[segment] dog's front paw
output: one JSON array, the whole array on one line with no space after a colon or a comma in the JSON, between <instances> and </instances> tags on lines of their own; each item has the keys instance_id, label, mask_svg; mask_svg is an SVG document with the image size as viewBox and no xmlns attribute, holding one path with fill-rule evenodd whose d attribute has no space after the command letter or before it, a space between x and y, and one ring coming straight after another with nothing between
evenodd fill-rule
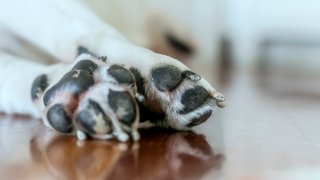
<instances>
[{"instance_id":1,"label":"dog's front paw","mask_svg":"<svg viewBox=\"0 0 320 180\"><path fill-rule=\"evenodd\" d=\"M83 59L83 57L79 57L77 62L70 67L64 67L65 70L62 78L56 78L57 74L40 75L33 83L31 94L36 104L41 107L44 115L43 119L45 123L61 133L77 135L79 139L86 139L87 136L99 139L109 139L114 137L121 141L127 141L130 135L134 140L139 140L139 135L137 131L139 120L139 108L135 98L137 95L134 83L134 78L130 71L119 65L109 65L102 61L91 56L88 56L89 59Z\"/></svg>"},{"instance_id":2,"label":"dog's front paw","mask_svg":"<svg viewBox=\"0 0 320 180\"><path fill-rule=\"evenodd\" d=\"M130 69L135 76L139 93L144 94L146 99L140 107L142 119L148 119L152 123L159 126L168 127L181 130L190 128L200 124L207 120L213 113L215 107L225 107L225 100L224 96L216 91L208 82L179 62L173 59L169 58L164 61L165 62L159 61L152 64L147 71L141 68L143 65L134 67Z\"/></svg>"},{"instance_id":3,"label":"dog's front paw","mask_svg":"<svg viewBox=\"0 0 320 180\"><path fill-rule=\"evenodd\" d=\"M148 62L142 61L133 61L127 60L125 66L106 64L104 58L100 59L90 55L86 55L90 59L86 59L80 56L77 62L73 65L57 72L46 75L40 75L34 82L31 92L32 97L37 105L39 106L44 115L44 122L58 131L64 133L77 135L79 139L84 139L88 136L100 139L109 139L115 137L121 141L126 141L130 136L135 140L139 139L138 126L142 127L153 125L181 130L187 129L200 124L207 120L213 113L215 107L225 107L225 98L219 93L205 80L199 75L193 72L181 63L168 57L158 61L154 59Z\"/></svg>"}]
</instances>

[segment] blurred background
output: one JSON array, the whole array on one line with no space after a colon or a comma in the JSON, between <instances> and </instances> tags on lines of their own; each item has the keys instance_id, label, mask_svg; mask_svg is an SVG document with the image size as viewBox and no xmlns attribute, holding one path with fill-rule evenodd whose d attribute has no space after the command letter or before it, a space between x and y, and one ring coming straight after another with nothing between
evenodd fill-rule
<instances>
[{"instance_id":1,"label":"blurred background","mask_svg":"<svg viewBox=\"0 0 320 180\"><path fill-rule=\"evenodd\" d=\"M320 63L319 59L320 55L320 26L316 21L320 14L319 8L320 2L313 0L304 1L298 0L285 0L280 2L275 0L264 1L244 0L203 0L199 1L187 0L165 0L161 1L153 0L137 0L133 1L125 0L91 0L86 2L101 18L114 26L134 43L152 49L157 52L172 56L195 68L207 68L215 72L214 77L219 78L226 78L227 75L219 74L237 70L256 71L259 75L261 85L267 85L263 89L279 94L317 98L320 86L312 81L317 81L319 74ZM206 65L211 62L211 66Z\"/></svg>"},{"instance_id":2,"label":"blurred background","mask_svg":"<svg viewBox=\"0 0 320 180\"><path fill-rule=\"evenodd\" d=\"M320 179L320 134L319 130L320 124L319 102L320 92L320 25L317 21L320 16L320 1L314 0L259 0L161 0L137 0L133 1L125 0L89 0L89 6L94 10L105 20L109 22L136 44L150 48L157 52L172 56L184 62L211 82L213 86L225 95L229 103L225 109L216 113L210 120L195 129L199 132L203 132L214 149L224 154L226 158L221 172L223 178L256 179Z\"/></svg>"}]
</instances>

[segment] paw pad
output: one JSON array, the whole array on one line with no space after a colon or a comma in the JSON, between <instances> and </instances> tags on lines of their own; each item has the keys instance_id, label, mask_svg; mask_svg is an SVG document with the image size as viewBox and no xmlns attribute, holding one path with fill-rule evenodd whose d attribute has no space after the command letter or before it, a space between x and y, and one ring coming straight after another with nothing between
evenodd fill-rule
<instances>
[{"instance_id":1,"label":"paw pad","mask_svg":"<svg viewBox=\"0 0 320 180\"><path fill-rule=\"evenodd\" d=\"M64 93L68 93L72 95L76 95L85 91L94 84L94 80L92 75L93 71L92 66L89 66L88 69L87 68L80 65L77 67L77 64L74 68L76 67L85 69L87 70L76 69L77 70L74 69L69 72L63 76L61 80L47 91L44 95L43 100L46 107L50 102L53 97L58 93L56 92L64 91Z\"/></svg>"},{"instance_id":2,"label":"paw pad","mask_svg":"<svg viewBox=\"0 0 320 180\"><path fill-rule=\"evenodd\" d=\"M65 133L71 133L73 130L72 122L71 119L67 113L66 114L65 107L61 104L56 104L49 109L47 113L47 117L48 121L53 128L60 132Z\"/></svg>"},{"instance_id":3,"label":"paw pad","mask_svg":"<svg viewBox=\"0 0 320 180\"><path fill-rule=\"evenodd\" d=\"M191 121L187 126L187 127L191 127L190 128L194 126L198 125L206 121L212 114L212 110L210 110L206 112L198 117L195 118L191 120Z\"/></svg>"},{"instance_id":4,"label":"paw pad","mask_svg":"<svg viewBox=\"0 0 320 180\"><path fill-rule=\"evenodd\" d=\"M91 75L93 75L94 71L98 68L97 64L96 64L93 62L89 60L83 60L75 64L75 66L71 69L74 70L80 70L88 72Z\"/></svg>"},{"instance_id":5,"label":"paw pad","mask_svg":"<svg viewBox=\"0 0 320 180\"><path fill-rule=\"evenodd\" d=\"M126 126L130 126L134 121L136 116L136 107L134 102L133 99L128 92L122 92L114 91L110 90L108 97L109 104L111 108L115 113L117 117L122 123L128 125Z\"/></svg>"},{"instance_id":6,"label":"paw pad","mask_svg":"<svg viewBox=\"0 0 320 180\"><path fill-rule=\"evenodd\" d=\"M152 74L152 79L154 83L155 86L161 91L170 91L176 88L180 83L182 79L182 75L180 70L177 67L173 66L162 66L164 67L159 67L153 70L151 76Z\"/></svg>"},{"instance_id":7,"label":"paw pad","mask_svg":"<svg viewBox=\"0 0 320 180\"><path fill-rule=\"evenodd\" d=\"M77 133L78 139L86 139L87 136L99 139L105 139L116 138L121 141L126 141L130 136L135 140L139 140L139 134L137 130L140 118L154 124L164 127L168 127L176 129L187 129L200 124L207 120L213 114L213 108L220 105L222 107L224 100L223 96L217 93L205 80L201 79L201 76L185 68L180 64L171 63L165 64L156 64L152 67L149 67L151 71L141 71L140 67L133 67L127 70L125 66L117 65L108 65L95 56L84 60L78 61L72 68L67 70L66 74L52 86L48 86L48 80L46 75L39 76L33 83L31 94L33 101L43 95L43 100L47 114L46 114L48 122L53 128L62 133ZM79 48L79 53L90 53L87 49L83 48Z\"/></svg>"},{"instance_id":8,"label":"paw pad","mask_svg":"<svg viewBox=\"0 0 320 180\"><path fill-rule=\"evenodd\" d=\"M106 115L102 109L99 104L92 100L89 100L87 106L81 111L77 114L76 119L76 120L80 127L82 129L86 132L97 134L107 134L111 132L112 128L111 122L110 118Z\"/></svg>"},{"instance_id":9,"label":"paw pad","mask_svg":"<svg viewBox=\"0 0 320 180\"><path fill-rule=\"evenodd\" d=\"M114 78L119 84L123 84L130 85L135 83L134 80L134 78L131 72L125 68L119 65L112 65L108 70L108 74Z\"/></svg>"},{"instance_id":10,"label":"paw pad","mask_svg":"<svg viewBox=\"0 0 320 180\"><path fill-rule=\"evenodd\" d=\"M178 112L181 114L185 114L190 112L197 108L205 103L205 101L209 98L209 94L207 91L207 90L200 86L196 86L195 88L189 89L183 93L181 98L181 102L184 106L184 108Z\"/></svg>"},{"instance_id":11,"label":"paw pad","mask_svg":"<svg viewBox=\"0 0 320 180\"><path fill-rule=\"evenodd\" d=\"M31 96L32 100L37 100L46 89L47 88L49 84L48 85L48 80L47 75L43 74L44 75L39 75L33 82L31 90Z\"/></svg>"},{"instance_id":12,"label":"paw pad","mask_svg":"<svg viewBox=\"0 0 320 180\"><path fill-rule=\"evenodd\" d=\"M135 68L131 68L129 69L130 71L134 76L137 89L138 93L142 94L143 96L145 93L145 83L146 81L144 77L142 77L141 73Z\"/></svg>"},{"instance_id":13,"label":"paw pad","mask_svg":"<svg viewBox=\"0 0 320 180\"><path fill-rule=\"evenodd\" d=\"M188 71L184 71L182 74L183 78L186 78L192 81L197 81L201 80L201 76L191 71L187 70Z\"/></svg>"}]
</instances>

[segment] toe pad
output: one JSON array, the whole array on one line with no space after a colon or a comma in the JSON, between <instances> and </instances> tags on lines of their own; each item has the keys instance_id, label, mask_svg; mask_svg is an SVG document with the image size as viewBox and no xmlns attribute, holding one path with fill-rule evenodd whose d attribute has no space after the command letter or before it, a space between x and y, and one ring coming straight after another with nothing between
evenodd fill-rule
<instances>
[{"instance_id":1,"label":"toe pad","mask_svg":"<svg viewBox=\"0 0 320 180\"><path fill-rule=\"evenodd\" d=\"M192 111L200 106L205 103L209 96L209 94L204 88L200 86L197 86L184 92L181 98L181 102L184 106L184 108L178 112L181 114L185 114L188 113Z\"/></svg>"},{"instance_id":2,"label":"toe pad","mask_svg":"<svg viewBox=\"0 0 320 180\"><path fill-rule=\"evenodd\" d=\"M177 67L168 65L169 66L165 66L159 67L157 68L152 71L152 79L154 83L155 86L161 91L170 91L176 88L180 83L182 79L182 75L180 70Z\"/></svg>"},{"instance_id":3,"label":"toe pad","mask_svg":"<svg viewBox=\"0 0 320 180\"><path fill-rule=\"evenodd\" d=\"M47 113L47 117L48 121L53 128L60 132L65 133L71 133L73 129L71 118L68 116L62 104L56 104L49 109Z\"/></svg>"}]
</instances>

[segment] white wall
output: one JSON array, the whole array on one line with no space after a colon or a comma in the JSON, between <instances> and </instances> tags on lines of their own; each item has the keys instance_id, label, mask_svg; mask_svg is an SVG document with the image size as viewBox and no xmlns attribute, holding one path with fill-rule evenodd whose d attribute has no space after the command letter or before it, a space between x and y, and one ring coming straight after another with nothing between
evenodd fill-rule
<instances>
[{"instance_id":1,"label":"white wall","mask_svg":"<svg viewBox=\"0 0 320 180\"><path fill-rule=\"evenodd\" d=\"M222 12L221 1L219 0L150 0L85 0L103 19L115 27L132 41L138 44L143 45L148 43L146 28L146 24L149 14L158 13L165 17L165 19L170 20L171 25L179 28L182 34L186 34L192 39L193 39L197 47L199 58L212 61L217 55L218 48L217 46L219 42L222 27L221 23L223 19L221 16Z\"/></svg>"},{"instance_id":2,"label":"white wall","mask_svg":"<svg viewBox=\"0 0 320 180\"><path fill-rule=\"evenodd\" d=\"M319 21L320 17L320 0L229 0L225 2L225 30L231 37L234 43L234 56L237 61L238 65L250 65L256 60L257 50L257 45L261 39L267 36L279 36L296 37L304 39L308 38L320 40L320 25Z\"/></svg>"}]
</instances>

